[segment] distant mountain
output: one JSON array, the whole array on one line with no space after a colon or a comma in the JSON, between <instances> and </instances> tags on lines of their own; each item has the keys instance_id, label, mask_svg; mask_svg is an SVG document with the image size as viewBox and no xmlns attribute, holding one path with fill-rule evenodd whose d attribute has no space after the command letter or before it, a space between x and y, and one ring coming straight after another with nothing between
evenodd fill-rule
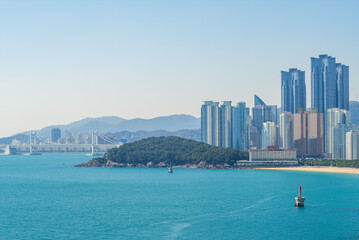
<instances>
[{"instance_id":1,"label":"distant mountain","mask_svg":"<svg viewBox=\"0 0 359 240\"><path fill-rule=\"evenodd\" d=\"M154 119L134 119L122 122L121 124L116 125L116 129L120 131L126 130L129 131L138 131L142 130L146 131L163 130L171 132L176 131L183 129L200 129L200 119L189 115L171 115L171 116L152 118Z\"/></svg>"},{"instance_id":2,"label":"distant mountain","mask_svg":"<svg viewBox=\"0 0 359 240\"><path fill-rule=\"evenodd\" d=\"M106 117L92 118L87 118L77 121L71 123L66 125L55 125L49 126L37 131L37 133L41 136L46 138L51 136L51 130L54 128L60 128L62 132L63 136L67 130L68 131L72 133L87 133L93 130L97 130L101 132L107 132L107 129L111 129L111 126L119 125L125 121L129 121L128 120L115 116L104 116Z\"/></svg>"},{"instance_id":3,"label":"distant mountain","mask_svg":"<svg viewBox=\"0 0 359 240\"><path fill-rule=\"evenodd\" d=\"M29 135L23 134L17 134L9 137L1 138L0 139L0 144L6 144L4 145L12 144L12 141L16 139L18 141L23 142L27 142L29 139Z\"/></svg>"},{"instance_id":4,"label":"distant mountain","mask_svg":"<svg viewBox=\"0 0 359 240\"><path fill-rule=\"evenodd\" d=\"M350 101L349 105L349 109L351 113L351 123L355 124L359 124L359 102L357 101Z\"/></svg>"},{"instance_id":5,"label":"distant mountain","mask_svg":"<svg viewBox=\"0 0 359 240\"><path fill-rule=\"evenodd\" d=\"M169 132L175 132L184 129L189 129L191 130L200 128L200 118L197 118L190 115L172 115L168 116L157 117L150 119L142 119L138 118L129 120L114 116L110 116L95 118L88 118L84 119L65 125L54 125L46 127L40 130L36 131L42 137L46 138L51 136L51 129L56 128L60 128L64 137L66 131L73 133L87 133L92 130L96 130L103 133L114 133L122 131L128 131L132 132L143 131L150 131L163 130ZM27 132L22 134L29 134Z\"/></svg>"},{"instance_id":6,"label":"distant mountain","mask_svg":"<svg viewBox=\"0 0 359 240\"><path fill-rule=\"evenodd\" d=\"M171 136L175 136L183 138L190 139L198 141L201 141L201 130L199 129L192 130L186 129L185 129L173 132L169 132L164 130L146 131L141 130L141 131L134 132L126 131L122 131L114 133L115 138L118 142L122 139L126 139L128 143L129 142L132 142L146 138L151 137L158 137L162 136L166 137Z\"/></svg>"}]
</instances>

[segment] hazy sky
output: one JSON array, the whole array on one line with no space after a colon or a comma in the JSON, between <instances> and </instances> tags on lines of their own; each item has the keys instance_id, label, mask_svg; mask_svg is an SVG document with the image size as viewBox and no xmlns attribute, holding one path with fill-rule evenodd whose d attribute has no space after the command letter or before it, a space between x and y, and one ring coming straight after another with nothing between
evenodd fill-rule
<instances>
[{"instance_id":1,"label":"hazy sky","mask_svg":"<svg viewBox=\"0 0 359 240\"><path fill-rule=\"evenodd\" d=\"M246 101L249 106L253 106L253 94L257 94L268 104L280 104L280 71L295 67L306 71L308 106L310 95L310 57L323 53L336 57L338 61L350 66L350 99L354 100L359 88L359 29L359 1L270 1L180 0L176 1L134 0L121 1L97 0L42 1L30 0L0 0L0 137L31 129L37 129L54 124L65 124L87 117L111 115L127 118L146 118L174 114L191 114L200 117L200 106L204 100L224 101L222 100Z\"/></svg>"}]
</instances>

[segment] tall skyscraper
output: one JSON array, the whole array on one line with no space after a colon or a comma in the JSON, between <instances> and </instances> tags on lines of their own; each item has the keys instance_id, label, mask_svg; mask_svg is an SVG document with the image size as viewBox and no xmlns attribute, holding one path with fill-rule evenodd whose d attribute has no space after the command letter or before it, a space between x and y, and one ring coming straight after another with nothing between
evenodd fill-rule
<instances>
[{"instance_id":1,"label":"tall skyscraper","mask_svg":"<svg viewBox=\"0 0 359 240\"><path fill-rule=\"evenodd\" d=\"M291 112L282 112L280 115L280 144L281 148L286 149L293 149L293 116Z\"/></svg>"},{"instance_id":2,"label":"tall skyscraper","mask_svg":"<svg viewBox=\"0 0 359 240\"><path fill-rule=\"evenodd\" d=\"M327 124L326 117L328 109L335 108L348 109L349 103L349 67L338 63L336 63L336 59L330 56L326 55L319 55L319 58L311 57L311 103L312 109L317 108L319 113L323 113L324 129L327 129L326 124ZM324 131L324 139L326 143L326 137L327 131ZM327 152L326 146L325 144L325 151Z\"/></svg>"},{"instance_id":3,"label":"tall skyscraper","mask_svg":"<svg viewBox=\"0 0 359 240\"><path fill-rule=\"evenodd\" d=\"M293 115L293 141L294 147L297 151L298 156L323 156L323 114L317 112L317 109L313 109L312 113L308 111L304 112L301 110L297 113Z\"/></svg>"},{"instance_id":4,"label":"tall skyscraper","mask_svg":"<svg viewBox=\"0 0 359 240\"><path fill-rule=\"evenodd\" d=\"M306 110L306 91L305 76L305 72L299 70L295 68L291 68L288 72L284 71L281 72L281 111L284 112L298 113L299 108Z\"/></svg>"},{"instance_id":5,"label":"tall skyscraper","mask_svg":"<svg viewBox=\"0 0 359 240\"><path fill-rule=\"evenodd\" d=\"M277 127L274 122L265 122L264 124L263 122L262 135L262 149L267 149L268 146L276 146L277 144Z\"/></svg>"},{"instance_id":6,"label":"tall skyscraper","mask_svg":"<svg viewBox=\"0 0 359 240\"><path fill-rule=\"evenodd\" d=\"M359 158L359 136L357 131L351 131L346 133L346 159L349 160L358 160Z\"/></svg>"},{"instance_id":7,"label":"tall skyscraper","mask_svg":"<svg viewBox=\"0 0 359 240\"><path fill-rule=\"evenodd\" d=\"M337 84L338 95L337 98L337 107L341 109L344 109L349 110L349 67L345 65L338 63L336 64Z\"/></svg>"},{"instance_id":8,"label":"tall skyscraper","mask_svg":"<svg viewBox=\"0 0 359 240\"><path fill-rule=\"evenodd\" d=\"M233 136L232 145L233 143L233 148L238 149L243 151L247 151L249 148L249 125L250 123L249 108L246 107L246 103L244 102L238 102L236 106L233 109L233 116L232 123L233 127L232 132Z\"/></svg>"},{"instance_id":9,"label":"tall skyscraper","mask_svg":"<svg viewBox=\"0 0 359 240\"><path fill-rule=\"evenodd\" d=\"M62 138L61 137L61 130L58 128L53 128L51 131L51 141L54 143L58 141L58 139Z\"/></svg>"},{"instance_id":10,"label":"tall skyscraper","mask_svg":"<svg viewBox=\"0 0 359 240\"><path fill-rule=\"evenodd\" d=\"M201 141L208 144L216 146L219 146L219 102L205 101L201 108Z\"/></svg>"},{"instance_id":11,"label":"tall skyscraper","mask_svg":"<svg viewBox=\"0 0 359 240\"><path fill-rule=\"evenodd\" d=\"M350 122L350 113L349 111L337 108L327 109L327 118L326 131L327 131L325 143L326 145L326 153L330 154L333 159L335 155L334 152L335 141L334 134L334 129L337 125L338 124L349 124ZM341 142L344 142L344 138L343 141Z\"/></svg>"},{"instance_id":12,"label":"tall skyscraper","mask_svg":"<svg viewBox=\"0 0 359 240\"><path fill-rule=\"evenodd\" d=\"M261 135L262 133L263 123L270 121L275 123L276 126L277 122L277 106L275 105L267 105L256 95L254 95L254 101L255 105L252 109L252 125L258 129L257 133ZM251 146L256 148L259 149L261 148L261 143L258 144L260 145L255 146ZM259 138L261 142L262 137L260 135Z\"/></svg>"},{"instance_id":13,"label":"tall skyscraper","mask_svg":"<svg viewBox=\"0 0 359 240\"><path fill-rule=\"evenodd\" d=\"M220 108L220 146L223 147L228 148L232 148L232 110L231 101L224 101Z\"/></svg>"}]
</instances>

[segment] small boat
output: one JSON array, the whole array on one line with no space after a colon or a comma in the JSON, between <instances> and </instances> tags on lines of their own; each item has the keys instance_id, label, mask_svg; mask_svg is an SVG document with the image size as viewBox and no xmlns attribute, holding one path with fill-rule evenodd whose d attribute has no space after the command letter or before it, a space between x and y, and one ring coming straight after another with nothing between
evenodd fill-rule
<instances>
[{"instance_id":1,"label":"small boat","mask_svg":"<svg viewBox=\"0 0 359 240\"><path fill-rule=\"evenodd\" d=\"M173 173L172 163L171 165L170 163L170 166L168 170L169 173Z\"/></svg>"},{"instance_id":2,"label":"small boat","mask_svg":"<svg viewBox=\"0 0 359 240\"><path fill-rule=\"evenodd\" d=\"M299 188L299 196L295 197L295 206L298 207L304 207L305 197L302 197L302 185L300 185Z\"/></svg>"}]
</instances>

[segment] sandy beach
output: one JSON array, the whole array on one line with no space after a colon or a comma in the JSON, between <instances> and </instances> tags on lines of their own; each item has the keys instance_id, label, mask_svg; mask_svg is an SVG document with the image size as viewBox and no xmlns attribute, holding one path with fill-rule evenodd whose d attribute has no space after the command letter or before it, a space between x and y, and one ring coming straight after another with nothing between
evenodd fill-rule
<instances>
[{"instance_id":1,"label":"sandy beach","mask_svg":"<svg viewBox=\"0 0 359 240\"><path fill-rule=\"evenodd\" d=\"M270 170L277 170L296 171L302 171L321 172L340 173L346 173L355 174L359 174L359 169L357 168L350 168L332 167L312 166L303 166L301 167L286 167L266 168L259 168L257 169Z\"/></svg>"}]
</instances>

